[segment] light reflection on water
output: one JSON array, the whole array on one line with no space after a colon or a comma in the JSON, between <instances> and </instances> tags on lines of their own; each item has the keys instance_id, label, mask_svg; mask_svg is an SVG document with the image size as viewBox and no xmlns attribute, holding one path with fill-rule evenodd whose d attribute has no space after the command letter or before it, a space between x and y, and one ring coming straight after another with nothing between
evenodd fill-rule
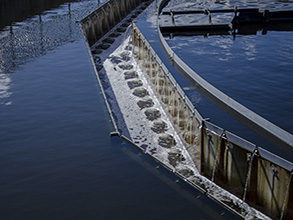
<instances>
[{"instance_id":1,"label":"light reflection on water","mask_svg":"<svg viewBox=\"0 0 293 220\"><path fill-rule=\"evenodd\" d=\"M10 105L11 103L11 101L6 101L8 97L9 98L11 94L11 92L9 92L11 80L9 76L5 74L0 74L0 106L3 105Z\"/></svg>"},{"instance_id":2,"label":"light reflection on water","mask_svg":"<svg viewBox=\"0 0 293 220\"><path fill-rule=\"evenodd\" d=\"M82 1L84 2L67 3L60 7L59 8L48 11L22 22L17 23L7 28L4 31L0 32L0 54L1 60L0 67L1 73L10 73L18 66L29 61L31 59L38 57L59 46L63 45L68 42L72 42L80 38L81 34L79 26L76 22L93 10L98 7L98 3L95 1ZM82 11L78 8L84 9Z\"/></svg>"},{"instance_id":3,"label":"light reflection on water","mask_svg":"<svg viewBox=\"0 0 293 220\"><path fill-rule=\"evenodd\" d=\"M12 80L9 74L19 69L21 65L34 60L36 58L44 55L58 47L63 45L69 42L73 42L81 38L81 34L79 24L76 22L96 8L99 7L97 1L84 0L85 1L73 2L64 4L57 8L46 11L20 22L16 22L8 27L4 27L0 33L0 83L0 105L7 105L13 103L9 98L12 93L9 89Z\"/></svg>"},{"instance_id":4,"label":"light reflection on water","mask_svg":"<svg viewBox=\"0 0 293 220\"><path fill-rule=\"evenodd\" d=\"M292 83L293 55L292 51L293 45L293 32L278 31L269 31L264 35L259 31L254 35L236 35L235 39L231 36L207 36L209 37L197 36L190 37L184 36L181 37L177 36L172 39L166 38L167 42L179 57L201 76L213 85L234 99L290 133L293 133L293 123L288 119L293 117L292 113L293 105L292 99L293 95ZM188 1L190 0L180 1L174 0L169 3L165 10L184 10L233 8L236 6L239 8L254 8L274 10L293 10L293 1ZM212 119L212 122L278 154L292 161L292 157L287 155L249 131L238 123L217 109L207 101L203 99L198 103L198 99L192 100L194 104L203 115ZM190 24L196 21L197 15L191 15L187 16L176 17L175 24ZM226 22L225 18L219 17L212 15L213 22ZM161 20L161 24L170 24L170 20L164 15ZM196 91L186 91L189 96ZM186 82L181 82L182 86L186 86Z\"/></svg>"},{"instance_id":5,"label":"light reflection on water","mask_svg":"<svg viewBox=\"0 0 293 220\"><path fill-rule=\"evenodd\" d=\"M0 109L0 219L198 219L234 219L233 215L182 181L176 181L177 177L165 170L149 158L119 139L108 137L113 128L95 77L86 46L75 21L96 7L97 0L71 4L71 15L68 14L68 4L63 5L60 9L55 9L20 23L2 33L0 53L1 60L0 87L1 98ZM143 169L125 153L125 148L132 152L132 157L149 169Z\"/></svg>"},{"instance_id":6,"label":"light reflection on water","mask_svg":"<svg viewBox=\"0 0 293 220\"><path fill-rule=\"evenodd\" d=\"M186 10L187 7L189 10L194 9L204 9L208 8L211 9L230 8L234 8L235 6L240 7L251 7L260 8L261 10L266 9L287 10L292 9L292 5L293 1L289 0L235 0L215 0L211 1L205 0L171 0L167 7L166 6L165 10Z\"/></svg>"}]
</instances>

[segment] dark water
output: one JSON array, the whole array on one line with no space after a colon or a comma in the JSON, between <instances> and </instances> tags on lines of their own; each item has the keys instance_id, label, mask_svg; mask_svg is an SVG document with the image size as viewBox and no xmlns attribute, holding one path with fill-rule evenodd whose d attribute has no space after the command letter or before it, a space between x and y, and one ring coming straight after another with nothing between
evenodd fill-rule
<instances>
[{"instance_id":1,"label":"dark water","mask_svg":"<svg viewBox=\"0 0 293 220\"><path fill-rule=\"evenodd\" d=\"M237 35L235 40L232 36L211 36L207 37L201 36L177 36L170 39L166 37L167 42L179 57L201 76L216 87L242 104L273 123L287 131L293 133L292 115L293 103L293 91L292 87L293 77L292 73L293 61L293 32L279 31L269 31L264 36L259 30L256 35ZM293 156L287 154L258 136L217 108L194 90L189 85L179 74L173 73L175 77L182 87L188 88L187 94L201 114L206 118L210 118L212 122L230 131L293 162ZM182 1L172 0L164 10L209 9L233 8L236 6L243 8L247 7L274 10L293 10L293 1L261 1L257 0L227 1L196 1L186 0ZM175 16L176 24L190 24L196 22L196 15L181 16ZM230 22L232 17L216 17L212 16L214 22ZM151 34L146 31L145 33L149 39L153 39L153 44L157 49L159 45L156 39L156 34ZM160 19L161 25L171 20L170 19L165 16ZM155 21L148 18L149 26L155 28ZM162 52L157 52L163 56Z\"/></svg>"},{"instance_id":2,"label":"dark water","mask_svg":"<svg viewBox=\"0 0 293 220\"><path fill-rule=\"evenodd\" d=\"M292 51L293 47L293 33L289 32L281 32L270 32L266 35L253 35L237 36L235 40L230 36L211 36L207 38L201 37L195 37L191 40L187 37L180 37L180 43L178 43L177 38L169 41L173 49L188 63L204 78L228 95L262 116L281 127L289 132L293 133L293 123L287 118L292 118L292 99L293 95L292 82L293 55ZM187 50L185 49L191 45L191 49ZM187 55L193 55L192 59ZM196 45L201 45L199 49Z\"/></svg>"},{"instance_id":3,"label":"dark water","mask_svg":"<svg viewBox=\"0 0 293 220\"><path fill-rule=\"evenodd\" d=\"M279 31L269 31L264 35L259 31L254 35L237 35L235 40L232 36L186 37L175 37L167 41L175 52L198 73L206 80L219 89L248 108L292 134L293 130L292 118L293 100L293 91L292 87L293 77L292 73L293 65L293 32ZM293 161L293 157L287 154L253 134L247 129L230 119L221 112L215 114L213 108L196 98L192 100L205 117L210 117L213 122L228 130L229 130L291 161ZM202 3L186 1L185 3L191 7L198 9L208 7L212 9L220 8L247 7L256 7L261 9L278 10L293 10L293 1L239 1L208 2L202 1ZM176 7L177 4L173 2L168 7ZM177 20L184 21L184 17Z\"/></svg>"},{"instance_id":4,"label":"dark water","mask_svg":"<svg viewBox=\"0 0 293 220\"><path fill-rule=\"evenodd\" d=\"M0 35L0 159L0 219L8 220L13 219L231 219L235 217L180 180L143 154L118 138L110 138L109 134L113 128L93 70L85 43L78 26L75 22L98 6L97 1L89 0L70 4L66 3L57 8L42 12L41 16L33 16L13 26L4 28Z\"/></svg>"},{"instance_id":5,"label":"dark water","mask_svg":"<svg viewBox=\"0 0 293 220\"><path fill-rule=\"evenodd\" d=\"M60 5L66 2L75 2L79 0L70 0L72 1L64 0L53 0L55 1L47 0L38 0L34 1L28 0L1 0L0 3L0 28L2 28L6 26L8 26L16 22L20 22L27 19L29 17L40 14L44 11L49 9L56 8Z\"/></svg>"}]
</instances>

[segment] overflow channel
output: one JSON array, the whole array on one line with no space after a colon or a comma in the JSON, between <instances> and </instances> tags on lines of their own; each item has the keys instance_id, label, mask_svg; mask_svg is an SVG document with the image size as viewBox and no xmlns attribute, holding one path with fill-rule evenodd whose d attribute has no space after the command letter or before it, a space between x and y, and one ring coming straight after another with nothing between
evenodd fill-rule
<instances>
[{"instance_id":1,"label":"overflow channel","mask_svg":"<svg viewBox=\"0 0 293 220\"><path fill-rule=\"evenodd\" d=\"M248 219L252 218L269 219L269 217L276 219L293 219L293 187L292 176L293 164L221 128L202 118L178 84L134 23L132 25L131 38L127 33L131 19L135 17L152 2L115 0L107 2L80 22L87 42L95 69L115 130L111 135L118 135L144 152L189 183L236 214ZM166 1L162 1L159 7L160 11Z\"/></svg>"}]
</instances>

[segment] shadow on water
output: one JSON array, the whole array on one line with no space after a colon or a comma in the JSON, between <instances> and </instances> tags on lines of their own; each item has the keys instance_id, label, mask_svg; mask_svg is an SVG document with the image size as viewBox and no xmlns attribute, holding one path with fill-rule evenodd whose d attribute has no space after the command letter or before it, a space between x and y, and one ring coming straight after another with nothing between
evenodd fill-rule
<instances>
[{"instance_id":1,"label":"shadow on water","mask_svg":"<svg viewBox=\"0 0 293 220\"><path fill-rule=\"evenodd\" d=\"M5 95L13 94L0 112L1 116L0 130L1 146L0 213L1 219L149 219L217 219L221 217L231 219L230 213L223 213L222 208L208 204L202 195L191 196L188 184L175 182L171 173L154 168L155 162L140 160L141 155L136 158L124 148L119 152L120 140L108 139L109 124L102 98L97 99L96 82L92 80L93 71L82 42L79 27L75 22L97 7L97 1L84 0L77 3L64 4L61 10L55 9L49 13L39 13L21 26L14 25L0 33L0 106L1 104L1 89L9 90L9 84L14 84ZM216 211L209 213L210 207L215 207ZM151 178L153 172L158 178ZM4 9L4 3L1 7L1 14ZM146 169L141 169L137 164L141 165ZM34 2L22 0L17 2ZM17 74L6 74L14 71ZM165 184L160 184L161 179ZM181 199L181 194L186 199ZM134 158L134 162L128 158ZM86 73L91 73L90 77Z\"/></svg>"},{"instance_id":2,"label":"shadow on water","mask_svg":"<svg viewBox=\"0 0 293 220\"><path fill-rule=\"evenodd\" d=\"M58 7L62 4L63 4L67 2L76 2L81 0L33 0L35 1L27 0L1 0L0 3L0 29L6 26L8 26L14 23L15 22L19 22L25 20L26 18L41 14L43 11Z\"/></svg>"},{"instance_id":3,"label":"shadow on water","mask_svg":"<svg viewBox=\"0 0 293 220\"><path fill-rule=\"evenodd\" d=\"M191 214L181 206L177 208L182 210L179 217L174 213L171 207L176 204L175 200L173 205L172 202L168 203L169 207L167 212L164 216L164 219L172 219L178 217L184 219L192 219L196 216L196 219L216 219L220 220L229 219L243 219L240 217L235 215L231 212L227 211L226 209L210 199L208 196L199 191L183 180L169 171L168 169L154 161L153 159L134 147L123 141L122 142L120 151L132 160L136 164L144 168L144 170L152 176L154 176L157 181L161 182L172 192L177 195L185 201L192 205L193 209L192 212L195 216ZM160 216L160 214L148 213L140 219L151 219ZM120 138L115 137L111 140L115 142L120 142ZM157 193L159 193L160 189L153 190ZM162 211L166 208L162 207Z\"/></svg>"},{"instance_id":4,"label":"shadow on water","mask_svg":"<svg viewBox=\"0 0 293 220\"><path fill-rule=\"evenodd\" d=\"M0 219L220 219L231 219L230 214L215 204L206 204L203 195L192 196L193 190L185 191L188 186L182 182L176 183L172 174L160 168L158 172L154 161L144 156L148 163L142 169L139 165L130 153L121 148L121 139L110 139L108 135L112 128L102 97L98 95L97 84L87 50L78 25L75 22L97 7L97 0L93 0L63 5L59 8L35 17L31 20L27 20L20 26L14 26L0 34L0 136ZM211 214L204 210L207 207L216 210ZM133 147L125 144L131 151L137 153ZM152 173L158 173L157 178Z\"/></svg>"}]
</instances>

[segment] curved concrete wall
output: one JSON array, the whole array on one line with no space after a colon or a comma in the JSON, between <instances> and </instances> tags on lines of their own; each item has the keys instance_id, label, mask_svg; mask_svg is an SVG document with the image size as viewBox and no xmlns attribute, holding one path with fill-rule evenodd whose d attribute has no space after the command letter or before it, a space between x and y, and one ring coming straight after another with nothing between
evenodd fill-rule
<instances>
[{"instance_id":1,"label":"curved concrete wall","mask_svg":"<svg viewBox=\"0 0 293 220\"><path fill-rule=\"evenodd\" d=\"M271 217L278 219L293 219L292 203L293 185L291 180L293 172L293 164L261 148L256 148L256 146L208 122L203 121L202 128L201 159L201 172L210 179L249 203ZM293 135L279 128L238 103L214 87L204 80L179 58L170 48L163 37L158 26L159 38L163 49L170 62L178 72L182 75L203 95L218 107L227 112L233 117L259 134L278 146L283 148L292 155ZM159 5L158 16L162 11L164 7L168 4L169 0L162 0Z\"/></svg>"}]
</instances>

